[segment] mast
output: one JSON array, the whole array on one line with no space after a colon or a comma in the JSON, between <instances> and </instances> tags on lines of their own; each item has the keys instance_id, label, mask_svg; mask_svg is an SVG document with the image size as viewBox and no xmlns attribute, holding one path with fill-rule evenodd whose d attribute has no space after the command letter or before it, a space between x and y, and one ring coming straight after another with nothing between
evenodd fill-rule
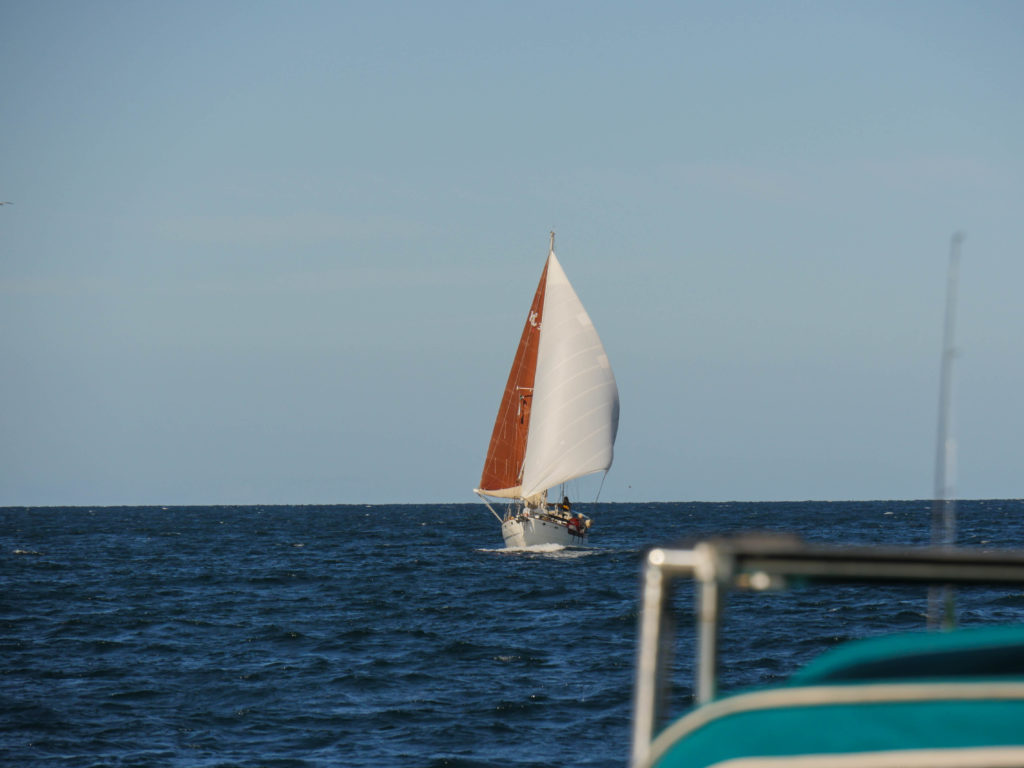
<instances>
[{"instance_id":1,"label":"mast","mask_svg":"<svg viewBox=\"0 0 1024 768\"><path fill-rule=\"evenodd\" d=\"M931 546L949 548L956 544L956 507L953 483L955 467L955 442L951 434L951 399L953 364L956 354L954 336L960 253L964 235L956 232L951 239L947 284L942 354L941 359L938 421L931 534ZM952 590L948 585L940 588L932 588L929 593L928 626L933 629L941 625L947 629L952 627L955 621Z\"/></svg>"}]
</instances>

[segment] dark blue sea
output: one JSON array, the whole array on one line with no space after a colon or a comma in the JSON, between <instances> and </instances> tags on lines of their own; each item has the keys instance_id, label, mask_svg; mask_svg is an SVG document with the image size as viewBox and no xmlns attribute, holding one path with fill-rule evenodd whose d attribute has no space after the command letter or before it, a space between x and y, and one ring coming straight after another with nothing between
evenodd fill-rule
<instances>
[{"instance_id":1,"label":"dark blue sea","mask_svg":"<svg viewBox=\"0 0 1024 768\"><path fill-rule=\"evenodd\" d=\"M627 764L641 555L646 547L679 539L753 529L796 532L815 542L921 545L929 541L930 501L861 502L600 504L581 507L596 519L590 546L549 551L505 551L495 519L480 505L61 508L0 508L0 763L21 766L621 766ZM918 589L846 588L731 599L723 652L725 689L781 681L803 662L847 638L923 627L926 598ZM1024 546L1024 501L967 501L958 504L960 544L1002 548ZM958 597L961 624L1023 622L1024 595L978 589ZM685 706L691 681L693 636L688 598L682 593L676 703Z\"/></svg>"}]
</instances>

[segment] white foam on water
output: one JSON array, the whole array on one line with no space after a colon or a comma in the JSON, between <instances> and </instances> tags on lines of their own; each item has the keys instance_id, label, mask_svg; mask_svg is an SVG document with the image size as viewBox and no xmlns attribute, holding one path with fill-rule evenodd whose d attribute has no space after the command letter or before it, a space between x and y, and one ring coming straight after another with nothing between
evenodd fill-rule
<instances>
[{"instance_id":1,"label":"white foam on water","mask_svg":"<svg viewBox=\"0 0 1024 768\"><path fill-rule=\"evenodd\" d=\"M553 559L573 559L602 553L606 550L591 548L584 548L552 543L546 543L537 545L521 547L479 548L477 552L510 556L543 556Z\"/></svg>"},{"instance_id":2,"label":"white foam on water","mask_svg":"<svg viewBox=\"0 0 1024 768\"><path fill-rule=\"evenodd\" d=\"M532 546L518 547L482 548L475 550L481 552L501 554L548 554L562 551L566 549L565 545L553 543L546 543Z\"/></svg>"}]
</instances>

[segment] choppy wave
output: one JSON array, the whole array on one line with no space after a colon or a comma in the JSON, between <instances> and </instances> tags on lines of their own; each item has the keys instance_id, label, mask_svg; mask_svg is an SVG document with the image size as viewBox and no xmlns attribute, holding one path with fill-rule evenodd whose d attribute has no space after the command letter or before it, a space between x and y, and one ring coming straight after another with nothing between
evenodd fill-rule
<instances>
[{"instance_id":1,"label":"choppy wave","mask_svg":"<svg viewBox=\"0 0 1024 768\"><path fill-rule=\"evenodd\" d=\"M796 531L812 541L903 544L928 542L931 502L848 503L580 505L600 523L587 546L504 549L494 520L482 505L65 509L0 509L0 723L0 751L25 766L170 765L380 766L621 766L627 763L641 553L652 544L748 529ZM918 590L844 588L734 597L729 603L722 656L725 688L779 681L816 654L850 637L921 627L925 598ZM960 502L961 540L1019 547L1024 537L1024 502ZM980 588L957 598L963 623L1022 621L1024 595ZM693 646L691 593L681 589L677 706L689 702Z\"/></svg>"}]
</instances>

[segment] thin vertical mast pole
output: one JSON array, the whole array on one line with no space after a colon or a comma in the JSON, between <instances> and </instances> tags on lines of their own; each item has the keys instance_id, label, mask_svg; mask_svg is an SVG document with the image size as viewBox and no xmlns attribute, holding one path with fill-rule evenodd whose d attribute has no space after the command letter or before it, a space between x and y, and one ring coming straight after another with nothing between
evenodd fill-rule
<instances>
[{"instance_id":1,"label":"thin vertical mast pole","mask_svg":"<svg viewBox=\"0 0 1024 768\"><path fill-rule=\"evenodd\" d=\"M931 535L931 546L953 547L956 540L956 517L954 485L955 457L955 442L951 434L951 399L953 363L956 353L954 338L956 303L961 245L964 239L962 233L955 233L951 240L947 285L942 355L941 360L938 422ZM941 623L948 628L953 624L953 604L951 587L947 586L940 590L934 589L929 594L928 626L936 629ZM940 619L940 611L945 614L945 619Z\"/></svg>"}]
</instances>

